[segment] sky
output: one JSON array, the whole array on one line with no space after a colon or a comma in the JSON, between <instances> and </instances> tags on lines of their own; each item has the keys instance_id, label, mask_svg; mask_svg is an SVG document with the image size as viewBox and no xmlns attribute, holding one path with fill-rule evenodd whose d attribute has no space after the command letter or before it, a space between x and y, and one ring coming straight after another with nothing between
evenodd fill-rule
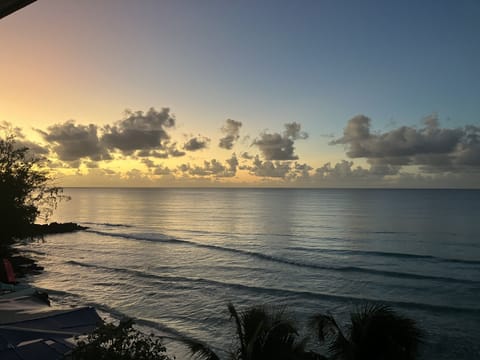
<instances>
[{"instance_id":1,"label":"sky","mask_svg":"<svg viewBox=\"0 0 480 360\"><path fill-rule=\"evenodd\" d=\"M15 132L18 144L27 146L44 161L60 186L232 186L329 187L430 187L480 188L480 3L476 1L323 1L215 1L39 0L0 21L1 66L0 71L0 126L5 134Z\"/></svg>"}]
</instances>

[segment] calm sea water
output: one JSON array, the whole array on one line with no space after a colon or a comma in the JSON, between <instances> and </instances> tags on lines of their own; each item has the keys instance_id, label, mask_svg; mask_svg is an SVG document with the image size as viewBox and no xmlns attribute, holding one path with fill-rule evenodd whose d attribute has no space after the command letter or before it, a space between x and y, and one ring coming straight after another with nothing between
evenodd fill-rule
<instances>
[{"instance_id":1,"label":"calm sea water","mask_svg":"<svg viewBox=\"0 0 480 360\"><path fill-rule=\"evenodd\" d=\"M480 359L480 191L438 190L304 190L282 189L66 189L72 200L61 204L53 220L78 222L89 227L89 231L47 237L45 242L28 245L46 271L31 279L34 285L49 289L55 301L64 304L92 304L114 315L126 315L137 318L139 324L171 333L177 333L203 340L216 347L228 349L233 325L229 320L226 304L231 301L241 309L249 305L266 304L286 305L300 323L315 313L329 311L344 321L355 307L368 301L386 303L403 314L416 319L427 334L423 359Z\"/></svg>"}]
</instances>

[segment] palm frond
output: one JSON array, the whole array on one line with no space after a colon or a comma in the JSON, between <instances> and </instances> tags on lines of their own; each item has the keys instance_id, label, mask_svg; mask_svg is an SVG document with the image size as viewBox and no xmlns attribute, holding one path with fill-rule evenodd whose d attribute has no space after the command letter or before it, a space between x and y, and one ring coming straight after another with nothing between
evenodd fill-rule
<instances>
[{"instance_id":1,"label":"palm frond","mask_svg":"<svg viewBox=\"0 0 480 360\"><path fill-rule=\"evenodd\" d=\"M381 354L381 356L392 359L415 359L417 355L419 346L423 340L423 334L414 320L403 316L397 313L389 306L376 304L367 304L360 308L355 313L351 313L350 340L359 353L363 356L373 356L373 354Z\"/></svg>"},{"instance_id":2,"label":"palm frond","mask_svg":"<svg viewBox=\"0 0 480 360\"><path fill-rule=\"evenodd\" d=\"M192 339L186 338L182 338L181 341L183 343L188 347L192 355L198 359L205 360L220 360L217 354L207 345L201 342Z\"/></svg>"},{"instance_id":3,"label":"palm frond","mask_svg":"<svg viewBox=\"0 0 480 360\"><path fill-rule=\"evenodd\" d=\"M227 306L231 316L234 320L236 325L237 333L240 346L240 350L242 354L244 354L246 350L245 338L241 321L239 315L234 306L232 303L228 303L228 305Z\"/></svg>"},{"instance_id":4,"label":"palm frond","mask_svg":"<svg viewBox=\"0 0 480 360\"><path fill-rule=\"evenodd\" d=\"M322 344L325 340L328 335L343 334L340 328L336 322L333 316L329 314L315 314L310 320L310 327L314 330L316 334L318 339Z\"/></svg>"}]
</instances>

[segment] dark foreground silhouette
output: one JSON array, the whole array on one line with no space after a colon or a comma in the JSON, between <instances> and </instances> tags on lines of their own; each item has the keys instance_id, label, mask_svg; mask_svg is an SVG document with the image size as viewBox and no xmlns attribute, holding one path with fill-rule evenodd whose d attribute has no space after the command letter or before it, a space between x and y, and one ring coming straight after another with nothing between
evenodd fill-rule
<instances>
[{"instance_id":1,"label":"dark foreground silhouette","mask_svg":"<svg viewBox=\"0 0 480 360\"><path fill-rule=\"evenodd\" d=\"M283 310L261 306L253 307L239 313L230 303L228 307L235 325L236 333L235 346L229 353L229 358L235 360L263 360L267 359L290 360L326 359L349 360L413 360L417 358L419 346L422 342L423 336L422 332L413 320L398 314L392 309L383 305L374 305L368 304L351 313L349 324L343 330L331 314L318 314L312 317L309 330L311 338L299 336L300 332L296 325L286 314ZM220 360L219 356L206 344L191 340L185 340L193 355L200 359L211 360Z\"/></svg>"},{"instance_id":2,"label":"dark foreground silhouette","mask_svg":"<svg viewBox=\"0 0 480 360\"><path fill-rule=\"evenodd\" d=\"M85 227L72 222L64 223L60 223L55 222L48 224L35 224L31 225L30 236L35 237L42 237L45 235L57 234L74 232L84 230L85 230L89 227Z\"/></svg>"},{"instance_id":3,"label":"dark foreground silhouette","mask_svg":"<svg viewBox=\"0 0 480 360\"><path fill-rule=\"evenodd\" d=\"M312 317L309 327L305 333L311 336L302 337L295 323L282 308L255 306L239 312L230 303L228 307L235 329L234 341L224 341L233 344L233 348L222 351L226 356L222 357L214 350L206 344L192 339L177 339L189 347L194 358L206 360L220 360L221 358L235 360L361 360L412 360L417 358L419 345L424 337L414 321L396 313L388 306L367 304L351 314L349 323L343 329L330 314L318 314ZM118 325L104 324L86 338L79 341L77 347L68 358L73 359L145 359L170 360L176 357L171 357L162 343L162 338L142 333L132 327L133 321L123 321Z\"/></svg>"}]
</instances>

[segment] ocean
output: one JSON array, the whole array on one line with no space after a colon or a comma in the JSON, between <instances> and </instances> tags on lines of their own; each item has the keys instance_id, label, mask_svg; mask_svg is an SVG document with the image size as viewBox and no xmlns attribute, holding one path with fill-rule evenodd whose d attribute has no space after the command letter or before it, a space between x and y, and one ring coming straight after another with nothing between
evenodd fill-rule
<instances>
[{"instance_id":1,"label":"ocean","mask_svg":"<svg viewBox=\"0 0 480 360\"><path fill-rule=\"evenodd\" d=\"M421 359L480 359L480 191L470 190L222 189L157 189L69 188L64 191L73 199L61 203L51 221L67 222L72 221L90 227L86 232L47 236L44 241L21 246L36 258L46 271L29 279L32 284L48 290L54 303L65 305L93 305L113 317L128 316L136 318L139 325L157 331L186 336L204 341L217 349L228 349L232 344L233 323L229 319L227 303L231 302L239 309L258 304L282 306L303 325L315 313L332 313L345 325L351 311L368 302L387 304L400 313L415 319L426 334Z\"/></svg>"}]
</instances>

